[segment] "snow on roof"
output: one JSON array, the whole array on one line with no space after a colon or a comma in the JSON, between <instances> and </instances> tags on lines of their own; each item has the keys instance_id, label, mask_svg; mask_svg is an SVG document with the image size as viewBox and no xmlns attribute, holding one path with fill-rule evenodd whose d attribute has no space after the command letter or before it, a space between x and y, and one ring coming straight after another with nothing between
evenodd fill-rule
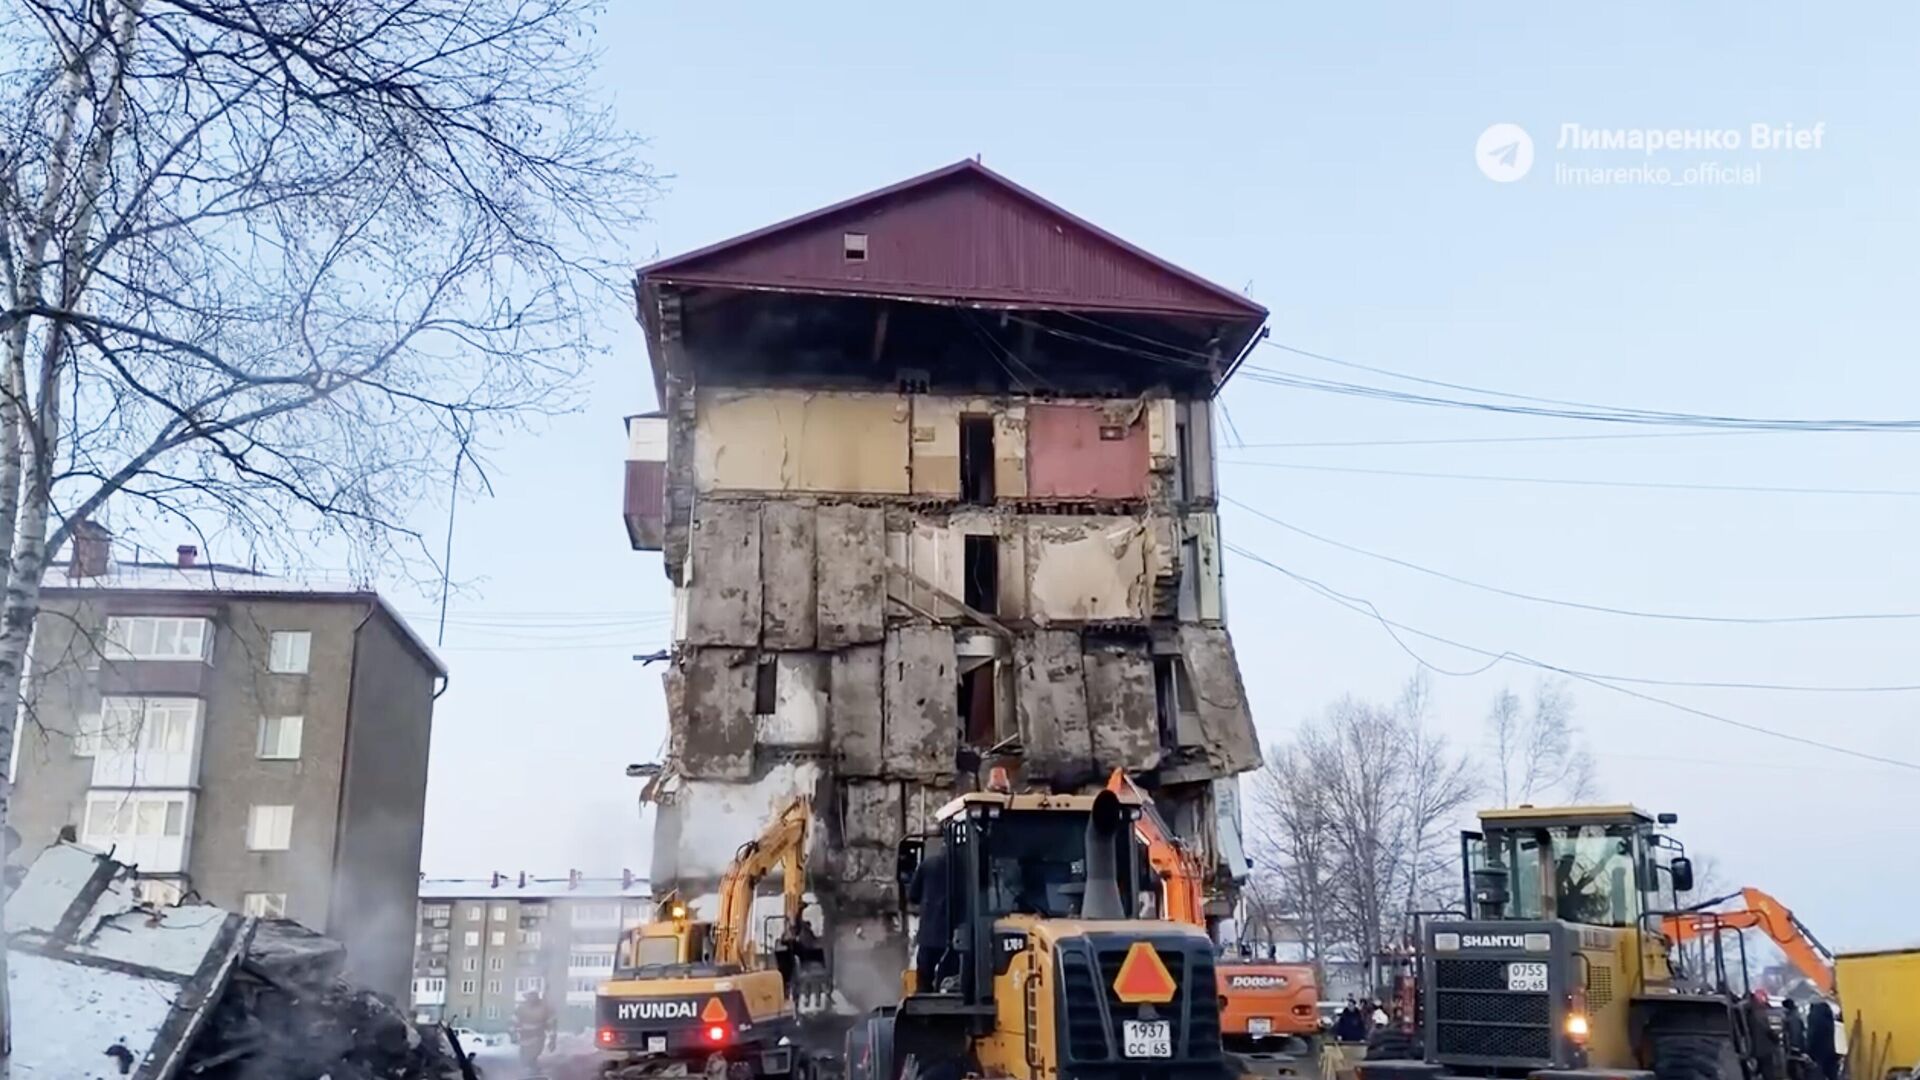
<instances>
[{"instance_id":1,"label":"snow on roof","mask_svg":"<svg viewBox=\"0 0 1920 1080\"><path fill-rule=\"evenodd\" d=\"M212 593L351 601L375 604L437 673L444 676L447 668L433 650L371 584L344 574L316 573L287 578L248 568L205 561L186 568L172 562L138 561L114 561L105 574L74 578L68 576L69 562L51 563L41 593L48 596L107 592Z\"/></svg>"},{"instance_id":2,"label":"snow on roof","mask_svg":"<svg viewBox=\"0 0 1920 1080\"><path fill-rule=\"evenodd\" d=\"M651 899L651 884L643 878L624 879L620 877L544 878L527 877L522 885L519 874L500 875L497 886L491 877L465 878L422 878L418 892L421 901L439 901L508 899L526 901L580 899Z\"/></svg>"}]
</instances>

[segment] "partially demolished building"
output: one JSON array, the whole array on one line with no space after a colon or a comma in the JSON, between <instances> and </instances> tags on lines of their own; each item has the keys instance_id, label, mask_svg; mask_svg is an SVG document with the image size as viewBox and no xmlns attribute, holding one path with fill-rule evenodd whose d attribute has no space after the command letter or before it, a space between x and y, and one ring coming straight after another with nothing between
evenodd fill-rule
<instances>
[{"instance_id":1,"label":"partially demolished building","mask_svg":"<svg viewBox=\"0 0 1920 1080\"><path fill-rule=\"evenodd\" d=\"M970 778L955 771L961 749L1011 765L1018 782L1081 788L1124 766L1154 792L1168 818L1230 885L1246 873L1238 842L1237 774L1259 765L1259 750L1224 615L1212 450L1215 395L1263 329L1266 309L1134 247L969 161L640 270L634 286L662 411L631 418L625 518L634 548L660 551L677 595L669 693L671 757L653 788L659 805L652 878L698 895L785 796L811 792L821 817L811 876L842 971L874 970L876 1001L892 991L903 957L893 850Z\"/></svg>"}]
</instances>

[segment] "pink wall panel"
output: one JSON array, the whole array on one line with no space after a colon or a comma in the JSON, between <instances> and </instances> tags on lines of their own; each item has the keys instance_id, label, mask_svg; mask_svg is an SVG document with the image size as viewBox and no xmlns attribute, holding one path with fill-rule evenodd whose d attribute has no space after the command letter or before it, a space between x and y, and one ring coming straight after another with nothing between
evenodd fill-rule
<instances>
[{"instance_id":1,"label":"pink wall panel","mask_svg":"<svg viewBox=\"0 0 1920 1080\"><path fill-rule=\"evenodd\" d=\"M1103 427L1111 435L1114 422L1106 410L1093 405L1032 404L1027 407L1027 465L1030 498L1076 499L1141 499L1148 494L1149 449L1144 415L1120 430L1120 438L1102 438Z\"/></svg>"}]
</instances>

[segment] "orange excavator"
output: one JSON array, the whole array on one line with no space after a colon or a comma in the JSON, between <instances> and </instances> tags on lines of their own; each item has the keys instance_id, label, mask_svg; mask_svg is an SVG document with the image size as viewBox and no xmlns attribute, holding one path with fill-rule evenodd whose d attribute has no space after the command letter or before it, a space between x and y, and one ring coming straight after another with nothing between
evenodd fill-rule
<instances>
[{"instance_id":1,"label":"orange excavator","mask_svg":"<svg viewBox=\"0 0 1920 1080\"><path fill-rule=\"evenodd\" d=\"M1662 932L1674 946L1707 938L1726 930L1740 931L1758 929L1777 945L1790 963L1824 995L1832 997L1835 990L1834 956L1784 904L1759 889L1748 887L1737 892L1708 901L1691 910L1662 916ZM1716 910L1734 899L1740 901L1741 907Z\"/></svg>"},{"instance_id":2,"label":"orange excavator","mask_svg":"<svg viewBox=\"0 0 1920 1080\"><path fill-rule=\"evenodd\" d=\"M1285 963L1226 954L1220 956L1216 965L1223 1046L1239 1054L1254 1054L1291 1045L1311 1061L1319 1031L1317 982L1313 965L1306 963ZM1162 880L1161 918L1207 929L1205 875L1198 858L1176 837L1145 792L1121 769L1114 769L1106 786L1118 796L1138 799L1143 811L1136 820L1136 836L1146 849L1148 862Z\"/></svg>"}]
</instances>

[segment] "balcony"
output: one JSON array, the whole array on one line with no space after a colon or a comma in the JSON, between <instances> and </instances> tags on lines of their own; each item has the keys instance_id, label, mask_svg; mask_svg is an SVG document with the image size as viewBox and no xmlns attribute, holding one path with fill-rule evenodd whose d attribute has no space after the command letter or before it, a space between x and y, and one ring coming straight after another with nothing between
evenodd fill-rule
<instances>
[{"instance_id":1,"label":"balcony","mask_svg":"<svg viewBox=\"0 0 1920 1080\"><path fill-rule=\"evenodd\" d=\"M632 549L637 550L661 550L664 540L666 513L665 483L668 433L666 417L657 414L630 417L627 421L629 444L625 473L624 517Z\"/></svg>"},{"instance_id":2,"label":"balcony","mask_svg":"<svg viewBox=\"0 0 1920 1080\"><path fill-rule=\"evenodd\" d=\"M89 791L81 841L102 850L114 850L118 860L138 866L144 875L184 874L190 849L195 795L185 791Z\"/></svg>"}]
</instances>

